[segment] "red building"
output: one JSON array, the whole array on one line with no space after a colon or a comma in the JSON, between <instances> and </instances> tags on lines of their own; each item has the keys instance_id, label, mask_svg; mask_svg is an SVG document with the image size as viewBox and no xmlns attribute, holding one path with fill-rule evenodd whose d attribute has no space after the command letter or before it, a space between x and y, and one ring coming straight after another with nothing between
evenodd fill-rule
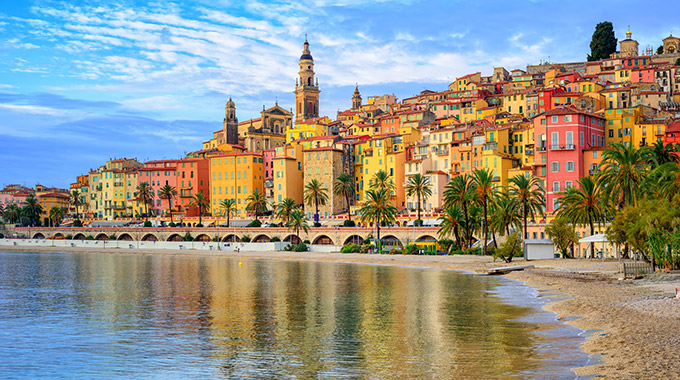
<instances>
[{"instance_id":1,"label":"red building","mask_svg":"<svg viewBox=\"0 0 680 380\"><path fill-rule=\"evenodd\" d=\"M541 89L538 93L538 99L539 103L538 108L539 113L542 113L552 109L553 103L553 95L564 91L560 88L556 87L556 88Z\"/></svg>"},{"instance_id":2,"label":"red building","mask_svg":"<svg viewBox=\"0 0 680 380\"><path fill-rule=\"evenodd\" d=\"M545 113L546 181L546 197L547 203L546 211L552 215L559 206L560 193L572 186L576 185L579 178L589 174L589 168L584 163L584 149L605 146L605 117L581 111L571 106L560 106ZM540 144L541 138L536 138L536 144Z\"/></svg>"},{"instance_id":3,"label":"red building","mask_svg":"<svg viewBox=\"0 0 680 380\"><path fill-rule=\"evenodd\" d=\"M156 160L146 162L142 168L138 169L138 183L147 182L153 191L154 198L153 203L153 207L150 211L152 214L159 215L165 214L171 205L176 208L178 197L169 202L167 198L160 198L160 189L166 185L172 186L177 191L179 197L179 190L177 190L177 174L176 167L178 160Z\"/></svg>"},{"instance_id":4,"label":"red building","mask_svg":"<svg viewBox=\"0 0 680 380\"><path fill-rule=\"evenodd\" d=\"M678 119L669 124L665 131L663 142L665 144L675 144L680 143L680 119Z\"/></svg>"},{"instance_id":5,"label":"red building","mask_svg":"<svg viewBox=\"0 0 680 380\"><path fill-rule=\"evenodd\" d=\"M188 217L198 216L198 210L194 207L190 207L191 199L201 191L207 200L210 198L209 185L209 178L210 170L208 158L204 157L199 158L185 158L177 161L176 165L177 177L176 177L179 202L177 206Z\"/></svg>"}]
</instances>

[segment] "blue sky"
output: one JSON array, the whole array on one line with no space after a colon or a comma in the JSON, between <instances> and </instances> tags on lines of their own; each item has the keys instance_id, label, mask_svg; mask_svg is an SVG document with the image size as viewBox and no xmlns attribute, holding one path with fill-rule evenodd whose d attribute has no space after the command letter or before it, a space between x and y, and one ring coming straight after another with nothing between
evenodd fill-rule
<instances>
[{"instance_id":1,"label":"blue sky","mask_svg":"<svg viewBox=\"0 0 680 380\"><path fill-rule=\"evenodd\" d=\"M293 91L303 39L307 33L321 89L321 113L330 116L349 107L355 82L364 96L394 93L400 100L426 89L441 90L454 78L477 70L488 76L494 66L521 68L541 61L568 62L585 60L594 26L601 21L612 20L618 38L623 39L628 23L641 46L658 46L671 31L680 36L680 20L676 17L661 17L669 2L595 1L415 1L311 0L303 2L270 1L188 0L179 2L122 0L98 1L9 0L0 2L0 163L0 185L15 183L66 187L80 175L114 157L136 157L140 160L182 157L186 152L196 150L220 127L227 98L233 97L240 121L257 116L263 105L272 106L276 101L285 108L293 107Z\"/></svg>"}]
</instances>

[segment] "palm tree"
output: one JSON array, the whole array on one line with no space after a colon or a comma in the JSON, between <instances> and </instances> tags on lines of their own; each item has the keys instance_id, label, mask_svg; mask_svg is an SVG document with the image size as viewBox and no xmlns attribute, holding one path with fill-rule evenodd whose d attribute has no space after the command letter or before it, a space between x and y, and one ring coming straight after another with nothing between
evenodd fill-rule
<instances>
[{"instance_id":1,"label":"palm tree","mask_svg":"<svg viewBox=\"0 0 680 380\"><path fill-rule=\"evenodd\" d=\"M391 195L391 191L395 190L395 185L394 185L390 175L383 170L379 170L379 171L375 173L371 179L370 184L370 188L376 190L389 190Z\"/></svg>"},{"instance_id":2,"label":"palm tree","mask_svg":"<svg viewBox=\"0 0 680 380\"><path fill-rule=\"evenodd\" d=\"M14 224L21 218L22 214L22 210L17 203L10 203L5 207L4 218L10 223Z\"/></svg>"},{"instance_id":3,"label":"palm tree","mask_svg":"<svg viewBox=\"0 0 680 380\"><path fill-rule=\"evenodd\" d=\"M449 208L453 206L459 206L463 212L464 222L466 226L470 226L469 216L470 217L469 207L474 198L474 185L471 178L468 174L464 174L452 178L445 187L444 196L445 204L445 208ZM471 244L473 232L471 229L467 228L463 230L464 232L466 245L468 248Z\"/></svg>"},{"instance_id":4,"label":"palm tree","mask_svg":"<svg viewBox=\"0 0 680 380\"><path fill-rule=\"evenodd\" d=\"M537 213L542 215L545 207L545 196L542 188L541 183L537 177L529 177L519 174L508 180L509 186L508 195L518 204L520 213L522 214L524 230L524 238L528 239L527 230L527 220L530 213L532 217Z\"/></svg>"},{"instance_id":5,"label":"palm tree","mask_svg":"<svg viewBox=\"0 0 680 380\"><path fill-rule=\"evenodd\" d=\"M153 201L154 195L153 190L148 182L142 182L137 185L136 191L137 190L136 194L137 200L141 201L145 208L145 220L148 221L148 205Z\"/></svg>"},{"instance_id":6,"label":"palm tree","mask_svg":"<svg viewBox=\"0 0 680 380\"><path fill-rule=\"evenodd\" d=\"M585 226L589 226L591 235L594 235L594 222L604 223L607 212L607 208L606 204L603 200L604 196L604 192L598 181L588 176L578 179L578 187L572 187L563 192L557 215L573 221L578 224ZM594 257L594 245L591 244L591 257Z\"/></svg>"},{"instance_id":7,"label":"palm tree","mask_svg":"<svg viewBox=\"0 0 680 380\"><path fill-rule=\"evenodd\" d=\"M158 194L159 198L168 200L168 212L170 215L171 219L171 223L173 223L172 208L172 200L177 194L176 188L168 184L166 184L159 189L159 193Z\"/></svg>"},{"instance_id":8,"label":"palm tree","mask_svg":"<svg viewBox=\"0 0 680 380\"><path fill-rule=\"evenodd\" d=\"M396 220L396 207L390 202L391 194L389 189L368 189L365 194L365 200L359 212L362 223L375 223L377 230L378 248L379 252L381 251L380 238L380 229L381 225L393 224Z\"/></svg>"},{"instance_id":9,"label":"palm tree","mask_svg":"<svg viewBox=\"0 0 680 380\"><path fill-rule=\"evenodd\" d=\"M0 219L1 221L4 217L5 210L5 206L4 203L0 202Z\"/></svg>"},{"instance_id":10,"label":"palm tree","mask_svg":"<svg viewBox=\"0 0 680 380\"><path fill-rule=\"evenodd\" d=\"M236 205L236 201L233 199L225 199L220 202L220 206L224 211L225 216L226 214L227 222L226 226L228 229L230 222L230 216L235 212L237 208Z\"/></svg>"},{"instance_id":11,"label":"palm tree","mask_svg":"<svg viewBox=\"0 0 680 380\"><path fill-rule=\"evenodd\" d=\"M475 190L474 192L478 203L482 206L484 219L483 220L483 230L484 240L482 252L486 256L486 247L488 239L488 207L495 197L496 191L493 184L493 173L487 169L478 169L473 172L472 178Z\"/></svg>"},{"instance_id":12,"label":"palm tree","mask_svg":"<svg viewBox=\"0 0 680 380\"><path fill-rule=\"evenodd\" d=\"M289 198L284 198L276 207L276 217L281 219L284 225L290 220L290 216L292 212L298 209L299 207L293 199Z\"/></svg>"},{"instance_id":13,"label":"palm tree","mask_svg":"<svg viewBox=\"0 0 680 380\"><path fill-rule=\"evenodd\" d=\"M37 198L31 193L25 200L24 210L23 214L30 219L31 225L35 225L40 219L40 217L44 212L44 211Z\"/></svg>"},{"instance_id":14,"label":"palm tree","mask_svg":"<svg viewBox=\"0 0 680 380\"><path fill-rule=\"evenodd\" d=\"M416 175L410 176L408 180L405 188L407 196L411 197L414 196L417 198L417 219L421 221L421 199L423 203L432 195L432 191L429 177L421 175L422 174L418 173Z\"/></svg>"},{"instance_id":15,"label":"palm tree","mask_svg":"<svg viewBox=\"0 0 680 380\"><path fill-rule=\"evenodd\" d=\"M493 210L490 221L490 225L493 231L498 231L502 236L506 235L510 236L510 226L520 231L522 228L522 215L520 211L520 204L510 197L507 192L501 192L493 203Z\"/></svg>"},{"instance_id":16,"label":"palm tree","mask_svg":"<svg viewBox=\"0 0 680 380\"><path fill-rule=\"evenodd\" d=\"M637 149L632 146L628 146L618 143L614 143L611 148L604 151L600 165L600 172L597 177L603 186L604 194L608 201L617 208L619 209L627 205L637 205L637 200L641 195L641 186L647 173L643 151Z\"/></svg>"},{"instance_id":17,"label":"palm tree","mask_svg":"<svg viewBox=\"0 0 680 380\"><path fill-rule=\"evenodd\" d=\"M351 220L350 205L350 200L354 195L354 182L352 176L345 173L342 173L336 178L334 186L334 194L345 198L347 206L348 220L352 221Z\"/></svg>"},{"instance_id":18,"label":"palm tree","mask_svg":"<svg viewBox=\"0 0 680 380\"><path fill-rule=\"evenodd\" d=\"M302 241L299 236L299 232L302 228L307 234L309 227L307 219L302 211L296 208L290 213L289 218L286 223L286 227L290 230L294 230L298 241Z\"/></svg>"},{"instance_id":19,"label":"palm tree","mask_svg":"<svg viewBox=\"0 0 680 380\"><path fill-rule=\"evenodd\" d=\"M317 179L312 179L305 187L303 200L308 206L315 205L315 216L316 214L315 222L318 222L319 216L319 205L325 205L328 200L327 188L326 190Z\"/></svg>"},{"instance_id":20,"label":"palm tree","mask_svg":"<svg viewBox=\"0 0 680 380\"><path fill-rule=\"evenodd\" d=\"M443 215L438 218L441 222L438 232L441 240L453 233L459 248L462 247L461 243L460 230L463 226L464 222L464 216L461 210L457 205L454 205L443 209Z\"/></svg>"},{"instance_id":21,"label":"palm tree","mask_svg":"<svg viewBox=\"0 0 680 380\"><path fill-rule=\"evenodd\" d=\"M666 198L671 200L680 193L680 165L673 162L667 162L657 167L648 174L643 183L643 190L644 194L653 195L660 198Z\"/></svg>"},{"instance_id":22,"label":"palm tree","mask_svg":"<svg viewBox=\"0 0 680 380\"><path fill-rule=\"evenodd\" d=\"M642 148L644 158L651 167L653 169L669 162L677 163L680 161L680 157L678 154L678 147L669 143L664 145L662 141L657 141L651 146Z\"/></svg>"},{"instance_id":23,"label":"palm tree","mask_svg":"<svg viewBox=\"0 0 680 380\"><path fill-rule=\"evenodd\" d=\"M69 194L69 203L75 207L76 215L75 219L79 221L79 215L78 210L79 206L83 204L80 191L76 189L73 189Z\"/></svg>"},{"instance_id":24,"label":"palm tree","mask_svg":"<svg viewBox=\"0 0 680 380\"><path fill-rule=\"evenodd\" d=\"M199 215L199 225L202 225L202 214L208 209L209 205L209 199L204 196L201 190L199 193L192 197L189 204L191 207L195 207L198 211Z\"/></svg>"},{"instance_id":25,"label":"palm tree","mask_svg":"<svg viewBox=\"0 0 680 380\"><path fill-rule=\"evenodd\" d=\"M246 199L247 204L246 207L246 211L255 213L255 220L258 220L259 215L266 213L268 209L267 204L264 193L262 193L256 188Z\"/></svg>"},{"instance_id":26,"label":"palm tree","mask_svg":"<svg viewBox=\"0 0 680 380\"><path fill-rule=\"evenodd\" d=\"M59 207L55 206L50 209L49 214L49 218L53 225L54 226L59 226L59 225L63 219L64 216L63 209Z\"/></svg>"}]
</instances>

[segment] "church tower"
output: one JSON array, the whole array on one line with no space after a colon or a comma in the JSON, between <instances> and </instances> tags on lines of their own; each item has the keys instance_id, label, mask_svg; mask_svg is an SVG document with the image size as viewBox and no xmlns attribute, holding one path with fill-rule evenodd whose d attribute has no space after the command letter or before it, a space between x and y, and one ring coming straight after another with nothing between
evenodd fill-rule
<instances>
[{"instance_id":1,"label":"church tower","mask_svg":"<svg viewBox=\"0 0 680 380\"><path fill-rule=\"evenodd\" d=\"M305 39L304 48L299 63L300 66L299 77L296 81L295 95L296 99L296 115L295 122L298 123L311 118L319 117L319 95L318 78L315 82L314 73L314 61L309 49L309 43Z\"/></svg>"},{"instance_id":2,"label":"church tower","mask_svg":"<svg viewBox=\"0 0 680 380\"><path fill-rule=\"evenodd\" d=\"M362 99L357 86L352 97L352 109L357 109L361 108L362 103Z\"/></svg>"},{"instance_id":3,"label":"church tower","mask_svg":"<svg viewBox=\"0 0 680 380\"><path fill-rule=\"evenodd\" d=\"M225 110L225 117L223 122L224 128L224 137L227 144L238 145L238 120L236 116L235 105L231 98L230 98L226 105Z\"/></svg>"}]
</instances>

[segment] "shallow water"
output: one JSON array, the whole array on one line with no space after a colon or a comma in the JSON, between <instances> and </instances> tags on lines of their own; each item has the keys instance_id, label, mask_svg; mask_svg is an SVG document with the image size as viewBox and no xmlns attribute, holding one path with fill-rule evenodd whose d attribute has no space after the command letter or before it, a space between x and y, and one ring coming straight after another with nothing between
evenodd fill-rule
<instances>
[{"instance_id":1,"label":"shallow water","mask_svg":"<svg viewBox=\"0 0 680 380\"><path fill-rule=\"evenodd\" d=\"M571 368L586 364L587 356L579 350L580 331L556 321L556 315L540 309L544 301L535 290L512 281L431 269L272 260L243 260L221 257L65 253L59 254L0 252L0 372L3 378L91 378L95 377L176 378L348 378L388 379L399 378L575 378Z\"/></svg>"}]
</instances>

